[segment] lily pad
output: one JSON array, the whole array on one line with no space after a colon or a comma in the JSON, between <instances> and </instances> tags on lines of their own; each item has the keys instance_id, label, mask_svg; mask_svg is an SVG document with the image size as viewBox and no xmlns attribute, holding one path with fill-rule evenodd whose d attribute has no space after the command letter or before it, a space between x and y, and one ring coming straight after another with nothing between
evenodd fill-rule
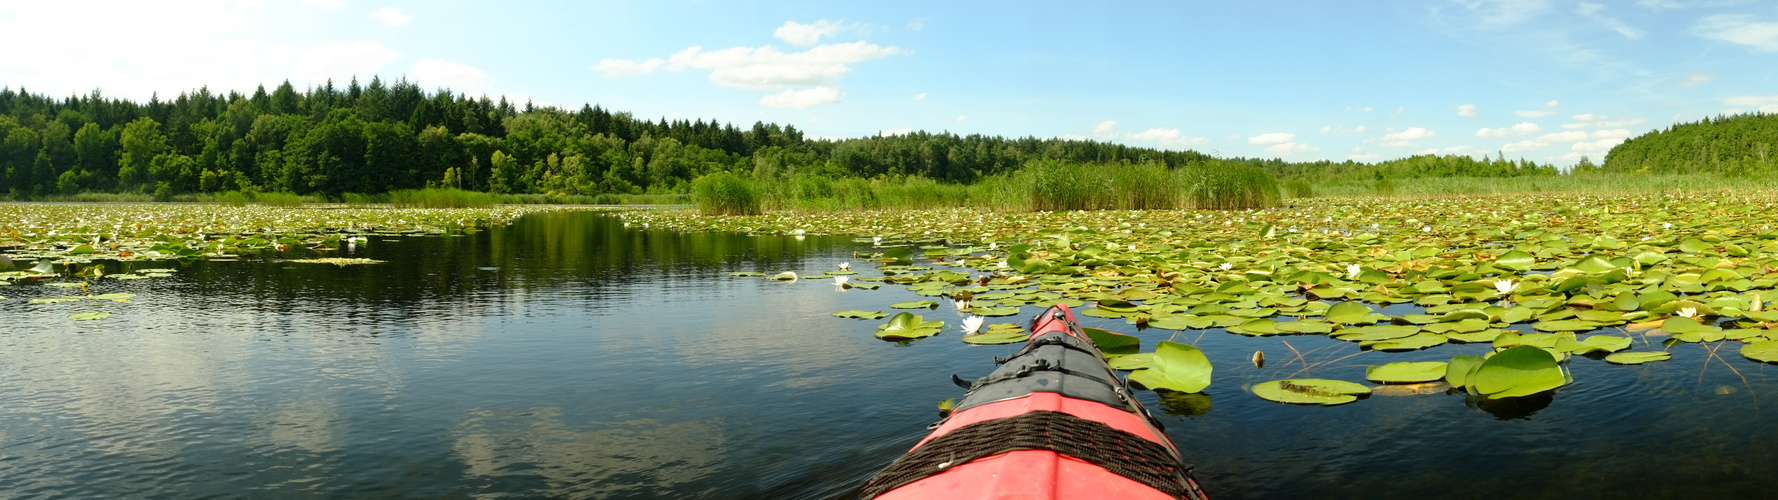
<instances>
[{"instance_id":1,"label":"lily pad","mask_svg":"<svg viewBox=\"0 0 1778 500\"><path fill-rule=\"evenodd\" d=\"M1150 389L1164 389L1178 392L1191 393L1200 392L1211 383L1213 367L1206 356L1194 346L1167 341L1163 341L1158 344L1150 367L1134 371L1128 377L1128 381Z\"/></svg>"},{"instance_id":2,"label":"lily pad","mask_svg":"<svg viewBox=\"0 0 1778 500\"><path fill-rule=\"evenodd\" d=\"M1153 353L1140 353L1122 356L1112 357L1108 362L1110 368L1117 370L1129 371L1142 369L1151 367L1153 363Z\"/></svg>"},{"instance_id":3,"label":"lily pad","mask_svg":"<svg viewBox=\"0 0 1778 500\"><path fill-rule=\"evenodd\" d=\"M1108 356L1119 356L1136 354L1140 348L1140 339L1136 337L1117 333L1102 329L1089 327L1082 329L1102 353Z\"/></svg>"},{"instance_id":4,"label":"lily pad","mask_svg":"<svg viewBox=\"0 0 1778 500\"><path fill-rule=\"evenodd\" d=\"M1671 358L1671 353L1664 351L1641 351L1637 352L1619 352L1608 355L1603 359L1608 363L1624 365L1633 365L1656 361L1666 360Z\"/></svg>"},{"instance_id":5,"label":"lily pad","mask_svg":"<svg viewBox=\"0 0 1778 500\"><path fill-rule=\"evenodd\" d=\"M1369 381L1384 383L1410 383L1427 382L1441 379L1445 377L1448 365L1446 362L1428 361L1426 362L1397 362L1371 366L1366 369L1366 377Z\"/></svg>"},{"instance_id":6,"label":"lily pad","mask_svg":"<svg viewBox=\"0 0 1778 500\"><path fill-rule=\"evenodd\" d=\"M863 319L874 320L889 316L889 314L878 311L850 310L833 313L833 316L843 318Z\"/></svg>"},{"instance_id":7,"label":"lily pad","mask_svg":"<svg viewBox=\"0 0 1778 500\"><path fill-rule=\"evenodd\" d=\"M897 309L936 309L940 303L933 301L909 301L907 302L900 302L891 304L889 307Z\"/></svg>"},{"instance_id":8,"label":"lily pad","mask_svg":"<svg viewBox=\"0 0 1778 500\"><path fill-rule=\"evenodd\" d=\"M1745 344L1741 350L1741 354L1750 359L1767 363L1778 363L1778 340L1769 340Z\"/></svg>"},{"instance_id":9,"label":"lily pad","mask_svg":"<svg viewBox=\"0 0 1778 500\"><path fill-rule=\"evenodd\" d=\"M944 322L938 320L926 321L921 317L911 313L903 312L891 317L888 323L879 326L876 336L886 340L907 340L927 337L935 335L943 331Z\"/></svg>"},{"instance_id":10,"label":"lily pad","mask_svg":"<svg viewBox=\"0 0 1778 500\"><path fill-rule=\"evenodd\" d=\"M1370 394L1371 390L1362 384L1337 380L1315 379L1291 379L1264 382L1253 386L1252 390L1255 395L1266 400L1291 404L1337 405L1355 401L1361 396Z\"/></svg>"},{"instance_id":11,"label":"lily pad","mask_svg":"<svg viewBox=\"0 0 1778 500\"><path fill-rule=\"evenodd\" d=\"M111 313L102 311L100 312L91 312L70 314L67 318L77 321L84 321L105 318L111 316Z\"/></svg>"},{"instance_id":12,"label":"lily pad","mask_svg":"<svg viewBox=\"0 0 1778 500\"><path fill-rule=\"evenodd\" d=\"M1567 374L1548 351L1534 346L1517 346L1497 353L1483 361L1477 368L1471 379L1476 393L1484 397L1495 399L1525 396L1555 389L1567 384L1570 380Z\"/></svg>"},{"instance_id":13,"label":"lily pad","mask_svg":"<svg viewBox=\"0 0 1778 500\"><path fill-rule=\"evenodd\" d=\"M1031 337L1023 328L1015 324L1007 323L998 323L989 326L986 331L978 334L962 336L962 342L980 345L991 345L1008 344L1026 341Z\"/></svg>"}]
</instances>

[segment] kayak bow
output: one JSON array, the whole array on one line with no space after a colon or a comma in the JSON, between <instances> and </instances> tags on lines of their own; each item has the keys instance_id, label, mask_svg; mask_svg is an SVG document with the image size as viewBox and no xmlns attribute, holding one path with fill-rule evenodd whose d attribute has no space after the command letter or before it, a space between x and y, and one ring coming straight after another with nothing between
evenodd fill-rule
<instances>
[{"instance_id":1,"label":"kayak bow","mask_svg":"<svg viewBox=\"0 0 1778 500\"><path fill-rule=\"evenodd\" d=\"M933 432L865 484L861 498L890 500L913 499L1207 499L1160 426L1111 368L1067 307L1058 305L1033 318L1029 342L990 374L973 382L952 378L968 391L949 416L933 425Z\"/></svg>"}]
</instances>

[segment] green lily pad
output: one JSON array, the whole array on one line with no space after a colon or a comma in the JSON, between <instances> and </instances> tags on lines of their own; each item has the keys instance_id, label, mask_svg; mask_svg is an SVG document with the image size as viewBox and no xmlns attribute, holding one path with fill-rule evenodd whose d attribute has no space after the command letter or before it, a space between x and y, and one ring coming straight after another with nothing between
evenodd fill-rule
<instances>
[{"instance_id":1,"label":"green lily pad","mask_svg":"<svg viewBox=\"0 0 1778 500\"><path fill-rule=\"evenodd\" d=\"M1377 351L1405 351L1422 349L1444 344L1448 341L1445 336L1429 332L1423 332L1406 337L1379 341L1363 345Z\"/></svg>"},{"instance_id":2,"label":"green lily pad","mask_svg":"<svg viewBox=\"0 0 1778 500\"><path fill-rule=\"evenodd\" d=\"M1769 340L1745 344L1741 350L1741 354L1747 358L1766 363L1778 363L1778 340Z\"/></svg>"},{"instance_id":3,"label":"green lily pad","mask_svg":"<svg viewBox=\"0 0 1778 500\"><path fill-rule=\"evenodd\" d=\"M1644 351L1640 352L1619 352L1608 355L1603 359L1608 363L1624 365L1633 365L1656 361L1666 360L1671 358L1671 353L1664 351Z\"/></svg>"},{"instance_id":4,"label":"green lily pad","mask_svg":"<svg viewBox=\"0 0 1778 500\"><path fill-rule=\"evenodd\" d=\"M1554 332L1567 331L1589 331L1597 329L1604 325L1593 321L1577 320L1556 320L1552 321L1541 321L1533 325L1533 328L1540 331L1550 331Z\"/></svg>"},{"instance_id":5,"label":"green lily pad","mask_svg":"<svg viewBox=\"0 0 1778 500\"><path fill-rule=\"evenodd\" d=\"M1568 383L1568 376L1551 353L1541 348L1533 346L1517 346L1497 353L1483 361L1477 368L1471 379L1476 393L1487 398L1495 399L1525 396L1555 389Z\"/></svg>"},{"instance_id":6,"label":"green lily pad","mask_svg":"<svg viewBox=\"0 0 1778 500\"><path fill-rule=\"evenodd\" d=\"M28 303L35 304L47 304L67 302L74 302L82 300L80 297L62 297L60 298L41 298L31 299Z\"/></svg>"},{"instance_id":7,"label":"green lily pad","mask_svg":"<svg viewBox=\"0 0 1778 500\"><path fill-rule=\"evenodd\" d=\"M1446 376L1448 362L1426 361L1428 362L1397 362L1371 366L1366 368L1366 378L1371 381L1382 383L1410 383L1427 382L1441 379Z\"/></svg>"},{"instance_id":8,"label":"green lily pad","mask_svg":"<svg viewBox=\"0 0 1778 500\"><path fill-rule=\"evenodd\" d=\"M1386 317L1374 313L1372 309L1361 302L1351 301L1345 301L1331 306L1324 316L1327 321L1348 325L1373 324Z\"/></svg>"},{"instance_id":9,"label":"green lily pad","mask_svg":"<svg viewBox=\"0 0 1778 500\"><path fill-rule=\"evenodd\" d=\"M1386 340L1407 337L1421 332L1420 327L1405 325L1374 325L1359 327L1347 328L1335 333L1335 338L1346 341L1362 342Z\"/></svg>"},{"instance_id":10,"label":"green lily pad","mask_svg":"<svg viewBox=\"0 0 1778 500\"><path fill-rule=\"evenodd\" d=\"M891 317L888 323L879 326L876 336L886 340L907 340L933 336L943 331L944 321L926 321L921 317L911 313L903 312Z\"/></svg>"},{"instance_id":11,"label":"green lily pad","mask_svg":"<svg viewBox=\"0 0 1778 500\"><path fill-rule=\"evenodd\" d=\"M773 276L772 279L776 280L785 281L794 281L798 279L797 273L786 271Z\"/></svg>"},{"instance_id":12,"label":"green lily pad","mask_svg":"<svg viewBox=\"0 0 1778 500\"><path fill-rule=\"evenodd\" d=\"M962 342L979 345L996 345L1023 342L1029 339L1030 335L1020 326L1010 323L997 323L987 327L986 331L973 335L962 336Z\"/></svg>"},{"instance_id":13,"label":"green lily pad","mask_svg":"<svg viewBox=\"0 0 1778 500\"><path fill-rule=\"evenodd\" d=\"M1211 318L1199 316L1181 315L1175 315L1157 316L1151 317L1148 327L1174 330L1205 329L1214 326L1214 322Z\"/></svg>"},{"instance_id":14,"label":"green lily pad","mask_svg":"<svg viewBox=\"0 0 1778 500\"><path fill-rule=\"evenodd\" d=\"M1136 354L1140 348L1140 339L1136 337L1117 333L1102 329L1089 327L1082 330L1102 353L1108 356L1119 356Z\"/></svg>"},{"instance_id":15,"label":"green lily pad","mask_svg":"<svg viewBox=\"0 0 1778 500\"><path fill-rule=\"evenodd\" d=\"M1334 405L1349 403L1357 400L1359 396L1370 394L1370 389L1364 385L1346 381L1319 379L1290 379L1265 382L1252 386L1253 393L1260 398L1280 403L1297 404Z\"/></svg>"},{"instance_id":16,"label":"green lily pad","mask_svg":"<svg viewBox=\"0 0 1778 500\"><path fill-rule=\"evenodd\" d=\"M1512 250L1498 257L1494 262L1496 266L1516 271L1526 271L1532 268L1535 264L1535 258L1531 255L1519 250Z\"/></svg>"},{"instance_id":17,"label":"green lily pad","mask_svg":"<svg viewBox=\"0 0 1778 500\"><path fill-rule=\"evenodd\" d=\"M833 313L833 316L843 318L864 319L871 320L880 319L889 316L889 314L878 311L849 310Z\"/></svg>"},{"instance_id":18,"label":"green lily pad","mask_svg":"<svg viewBox=\"0 0 1778 500\"><path fill-rule=\"evenodd\" d=\"M1150 389L1164 389L1178 392L1191 393L1200 392L1211 383L1213 368L1207 357L1194 346L1167 341L1163 341L1158 344L1150 367L1134 371L1128 377L1128 381Z\"/></svg>"},{"instance_id":19,"label":"green lily pad","mask_svg":"<svg viewBox=\"0 0 1778 500\"><path fill-rule=\"evenodd\" d=\"M1153 353L1140 353L1122 356L1112 357L1108 362L1110 368L1117 370L1130 371L1142 369L1151 367L1153 363Z\"/></svg>"},{"instance_id":20,"label":"green lily pad","mask_svg":"<svg viewBox=\"0 0 1778 500\"><path fill-rule=\"evenodd\" d=\"M1332 332L1334 325L1325 321L1307 320L1295 321L1277 322L1275 326L1277 331L1289 333L1316 333L1323 334Z\"/></svg>"},{"instance_id":21,"label":"green lily pad","mask_svg":"<svg viewBox=\"0 0 1778 500\"><path fill-rule=\"evenodd\" d=\"M1462 388L1471 383L1471 377L1485 358L1478 356L1457 356L1448 363L1445 375L1445 380L1454 387Z\"/></svg>"},{"instance_id":22,"label":"green lily pad","mask_svg":"<svg viewBox=\"0 0 1778 500\"><path fill-rule=\"evenodd\" d=\"M132 298L137 295L133 293L112 293L108 294L105 294L89 296L84 298L91 300L111 300L115 301Z\"/></svg>"},{"instance_id":23,"label":"green lily pad","mask_svg":"<svg viewBox=\"0 0 1778 500\"><path fill-rule=\"evenodd\" d=\"M909 301L905 302L892 303L889 307L897 309L936 309L939 303L934 301Z\"/></svg>"},{"instance_id":24,"label":"green lily pad","mask_svg":"<svg viewBox=\"0 0 1778 500\"><path fill-rule=\"evenodd\" d=\"M1020 307L974 307L969 309L970 313L986 317L1001 317L1018 315L1020 311Z\"/></svg>"},{"instance_id":25,"label":"green lily pad","mask_svg":"<svg viewBox=\"0 0 1778 500\"><path fill-rule=\"evenodd\" d=\"M111 316L110 312L91 312L70 314L67 318L77 321L84 321L105 318Z\"/></svg>"}]
</instances>

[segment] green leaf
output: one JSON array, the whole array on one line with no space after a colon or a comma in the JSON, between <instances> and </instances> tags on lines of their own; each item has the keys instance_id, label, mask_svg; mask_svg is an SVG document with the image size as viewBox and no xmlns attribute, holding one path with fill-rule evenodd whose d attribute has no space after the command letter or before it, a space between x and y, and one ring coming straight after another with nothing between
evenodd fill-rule
<instances>
[{"instance_id":1,"label":"green leaf","mask_svg":"<svg viewBox=\"0 0 1778 500\"><path fill-rule=\"evenodd\" d=\"M914 249L910 247L898 247L888 249L883 252L882 257L892 265L908 265L912 263L911 257Z\"/></svg>"},{"instance_id":2,"label":"green leaf","mask_svg":"<svg viewBox=\"0 0 1778 500\"><path fill-rule=\"evenodd\" d=\"M1213 367L1206 356L1194 346L1167 341L1163 341L1158 344L1153 356L1151 367L1132 372L1128 377L1128 381L1150 389L1165 389L1179 392L1192 393L1200 392L1211 383Z\"/></svg>"},{"instance_id":3,"label":"green leaf","mask_svg":"<svg viewBox=\"0 0 1778 500\"><path fill-rule=\"evenodd\" d=\"M986 331L973 335L962 336L962 342L978 345L995 345L1015 343L1028 340L1030 336L1022 327L1011 323L998 323L987 326Z\"/></svg>"},{"instance_id":4,"label":"green leaf","mask_svg":"<svg viewBox=\"0 0 1778 500\"><path fill-rule=\"evenodd\" d=\"M907 340L928 337L942 332L944 325L944 321L924 321L922 317L907 312L903 312L891 317L888 323L879 326L878 337L887 340Z\"/></svg>"},{"instance_id":5,"label":"green leaf","mask_svg":"<svg viewBox=\"0 0 1778 500\"><path fill-rule=\"evenodd\" d=\"M1741 354L1746 357L1754 360L1769 363L1778 363L1778 340L1768 340L1747 344L1742 347Z\"/></svg>"},{"instance_id":6,"label":"green leaf","mask_svg":"<svg viewBox=\"0 0 1778 500\"><path fill-rule=\"evenodd\" d=\"M1379 315L1375 314L1370 307L1361 302L1355 301L1345 301L1332 305L1324 315L1327 321L1348 325L1376 323Z\"/></svg>"},{"instance_id":7,"label":"green leaf","mask_svg":"<svg viewBox=\"0 0 1778 500\"><path fill-rule=\"evenodd\" d=\"M795 272L786 271L773 276L772 279L776 280L785 281L793 281L799 279Z\"/></svg>"},{"instance_id":8,"label":"green leaf","mask_svg":"<svg viewBox=\"0 0 1778 500\"><path fill-rule=\"evenodd\" d=\"M1469 384L1476 369L1480 367L1485 358L1478 356L1459 356L1452 359L1448 364L1444 379L1454 387L1461 388Z\"/></svg>"},{"instance_id":9,"label":"green leaf","mask_svg":"<svg viewBox=\"0 0 1778 500\"><path fill-rule=\"evenodd\" d=\"M1531 255L1519 250L1512 250L1498 257L1494 262L1497 267L1501 267L1517 271L1526 271L1532 268L1535 264L1535 258Z\"/></svg>"},{"instance_id":10,"label":"green leaf","mask_svg":"<svg viewBox=\"0 0 1778 500\"><path fill-rule=\"evenodd\" d=\"M1420 327L1407 325L1375 325L1371 326L1356 327L1343 329L1336 333L1335 337L1340 340L1360 342L1386 340L1407 337L1420 332Z\"/></svg>"},{"instance_id":11,"label":"green leaf","mask_svg":"<svg viewBox=\"0 0 1778 500\"><path fill-rule=\"evenodd\" d=\"M872 320L884 318L889 314L878 311L850 310L834 313L833 316L842 318L865 319Z\"/></svg>"},{"instance_id":12,"label":"green leaf","mask_svg":"<svg viewBox=\"0 0 1778 500\"><path fill-rule=\"evenodd\" d=\"M1661 351L1648 352L1621 352L1608 355L1603 359L1608 363L1624 365L1634 365L1648 362L1666 360L1671 358L1671 352Z\"/></svg>"},{"instance_id":13,"label":"green leaf","mask_svg":"<svg viewBox=\"0 0 1778 500\"><path fill-rule=\"evenodd\" d=\"M1371 381L1382 383L1413 383L1434 381L1445 377L1448 366L1447 362L1429 361L1425 362L1397 362L1371 366L1366 369L1366 378Z\"/></svg>"},{"instance_id":14,"label":"green leaf","mask_svg":"<svg viewBox=\"0 0 1778 500\"><path fill-rule=\"evenodd\" d=\"M1427 332L1423 332L1402 338L1379 341L1365 345L1373 350L1382 351L1400 351L1417 350L1444 344L1448 341L1443 335Z\"/></svg>"},{"instance_id":15,"label":"green leaf","mask_svg":"<svg viewBox=\"0 0 1778 500\"><path fill-rule=\"evenodd\" d=\"M1597 255L1591 255L1577 263L1574 267L1590 274L1598 274L1620 269L1622 266L1616 266Z\"/></svg>"},{"instance_id":16,"label":"green leaf","mask_svg":"<svg viewBox=\"0 0 1778 500\"><path fill-rule=\"evenodd\" d=\"M1495 399L1525 396L1555 389L1568 383L1567 376L1555 359L1547 350L1533 346L1517 346L1497 353L1483 361L1473 376L1473 384L1478 394Z\"/></svg>"},{"instance_id":17,"label":"green leaf","mask_svg":"<svg viewBox=\"0 0 1778 500\"><path fill-rule=\"evenodd\" d=\"M1603 325L1597 322L1580 320L1557 320L1553 321L1542 321L1533 325L1533 328L1540 331L1589 331L1600 328Z\"/></svg>"},{"instance_id":18,"label":"green leaf","mask_svg":"<svg viewBox=\"0 0 1778 500\"><path fill-rule=\"evenodd\" d=\"M1153 353L1141 353L1122 356L1113 357L1107 362L1111 369L1129 371L1150 368L1153 364Z\"/></svg>"},{"instance_id":19,"label":"green leaf","mask_svg":"<svg viewBox=\"0 0 1778 500\"><path fill-rule=\"evenodd\" d=\"M1103 354L1110 356L1117 356L1135 354L1140 350L1140 339L1133 336L1121 334L1098 328L1083 328L1083 330Z\"/></svg>"},{"instance_id":20,"label":"green leaf","mask_svg":"<svg viewBox=\"0 0 1778 500\"><path fill-rule=\"evenodd\" d=\"M88 312L84 313L69 314L68 318L76 321L84 321L105 318L111 316L111 313L107 312Z\"/></svg>"},{"instance_id":21,"label":"green leaf","mask_svg":"<svg viewBox=\"0 0 1778 500\"><path fill-rule=\"evenodd\" d=\"M1290 379L1264 382L1253 386L1252 390L1255 395L1263 399L1282 403L1297 404L1336 405L1356 401L1360 395L1369 395L1370 389L1360 384L1344 381L1320 379Z\"/></svg>"},{"instance_id":22,"label":"green leaf","mask_svg":"<svg viewBox=\"0 0 1778 500\"><path fill-rule=\"evenodd\" d=\"M897 309L935 309L940 303L933 301L908 301L906 302L900 302L891 304L890 307Z\"/></svg>"}]
</instances>

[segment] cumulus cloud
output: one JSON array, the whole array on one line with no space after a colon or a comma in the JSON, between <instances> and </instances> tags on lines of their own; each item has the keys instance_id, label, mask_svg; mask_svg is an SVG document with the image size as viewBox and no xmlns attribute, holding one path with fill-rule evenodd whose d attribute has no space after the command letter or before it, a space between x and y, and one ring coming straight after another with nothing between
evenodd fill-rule
<instances>
[{"instance_id":1,"label":"cumulus cloud","mask_svg":"<svg viewBox=\"0 0 1778 500\"><path fill-rule=\"evenodd\" d=\"M1096 136L1102 137L1108 140L1116 137L1118 123L1113 120L1107 120L1096 125L1092 130L1092 134Z\"/></svg>"},{"instance_id":2,"label":"cumulus cloud","mask_svg":"<svg viewBox=\"0 0 1778 500\"><path fill-rule=\"evenodd\" d=\"M963 122L967 120L968 119L966 115L960 115L956 117L955 121L958 122Z\"/></svg>"},{"instance_id":3,"label":"cumulus cloud","mask_svg":"<svg viewBox=\"0 0 1778 500\"><path fill-rule=\"evenodd\" d=\"M1346 157L1346 159L1356 161L1364 162L1377 160L1381 157L1377 154L1369 153L1364 153L1360 151L1356 151Z\"/></svg>"},{"instance_id":4,"label":"cumulus cloud","mask_svg":"<svg viewBox=\"0 0 1778 500\"><path fill-rule=\"evenodd\" d=\"M1558 100L1551 100L1545 103L1546 107L1554 108L1560 105Z\"/></svg>"},{"instance_id":5,"label":"cumulus cloud","mask_svg":"<svg viewBox=\"0 0 1778 500\"><path fill-rule=\"evenodd\" d=\"M1183 136L1178 128L1151 128L1144 131L1123 136L1126 140L1147 141L1155 141L1164 147L1171 148L1187 148L1209 144L1209 139L1201 137L1191 137Z\"/></svg>"},{"instance_id":6,"label":"cumulus cloud","mask_svg":"<svg viewBox=\"0 0 1778 500\"><path fill-rule=\"evenodd\" d=\"M1541 131L1541 127L1535 123L1527 122L1522 122L1509 127L1491 128L1481 128L1475 134L1476 137L1504 137L1510 135L1529 135Z\"/></svg>"},{"instance_id":7,"label":"cumulus cloud","mask_svg":"<svg viewBox=\"0 0 1778 500\"><path fill-rule=\"evenodd\" d=\"M1412 146L1417 141L1436 136L1436 132L1420 127L1413 127L1397 132L1393 131L1386 133L1382 140L1383 145L1398 147Z\"/></svg>"},{"instance_id":8,"label":"cumulus cloud","mask_svg":"<svg viewBox=\"0 0 1778 500\"><path fill-rule=\"evenodd\" d=\"M652 73L665 62L662 58L654 58L640 62L632 60L607 58L602 60L593 69L604 74L608 77L620 77L644 75Z\"/></svg>"},{"instance_id":9,"label":"cumulus cloud","mask_svg":"<svg viewBox=\"0 0 1778 500\"><path fill-rule=\"evenodd\" d=\"M840 101L845 94L834 87L817 86L806 90L786 90L782 92L765 96L759 102L763 105L776 108L805 109L810 107L829 104Z\"/></svg>"},{"instance_id":10,"label":"cumulus cloud","mask_svg":"<svg viewBox=\"0 0 1778 500\"><path fill-rule=\"evenodd\" d=\"M399 8L391 7L381 7L373 12L368 16L392 27L399 27L404 25L411 21L411 17L404 13Z\"/></svg>"},{"instance_id":11,"label":"cumulus cloud","mask_svg":"<svg viewBox=\"0 0 1778 500\"><path fill-rule=\"evenodd\" d=\"M407 75L415 81L429 86L447 88L463 94L484 94L492 91L485 72L469 65L448 61L428 58L419 60L412 65Z\"/></svg>"},{"instance_id":12,"label":"cumulus cloud","mask_svg":"<svg viewBox=\"0 0 1778 500\"><path fill-rule=\"evenodd\" d=\"M1273 145L1290 143L1294 141L1296 137L1294 133L1289 133L1276 132L1272 133L1265 133L1254 136L1247 139L1248 143L1252 145Z\"/></svg>"},{"instance_id":13,"label":"cumulus cloud","mask_svg":"<svg viewBox=\"0 0 1778 500\"><path fill-rule=\"evenodd\" d=\"M1473 104L1466 104L1458 106L1456 109L1458 116L1465 117L1473 117L1477 116L1477 107Z\"/></svg>"},{"instance_id":14,"label":"cumulus cloud","mask_svg":"<svg viewBox=\"0 0 1778 500\"><path fill-rule=\"evenodd\" d=\"M1739 96L1727 98L1722 101L1724 105L1742 107L1754 109L1766 113L1778 113L1778 95L1772 96Z\"/></svg>"},{"instance_id":15,"label":"cumulus cloud","mask_svg":"<svg viewBox=\"0 0 1778 500\"><path fill-rule=\"evenodd\" d=\"M924 100L928 94L924 92L912 96L912 100L919 101Z\"/></svg>"},{"instance_id":16,"label":"cumulus cloud","mask_svg":"<svg viewBox=\"0 0 1778 500\"><path fill-rule=\"evenodd\" d=\"M806 46L816 44L822 36L832 36L838 33L842 26L840 22L822 19L810 24L803 24L793 21L788 21L774 31L774 37L794 45Z\"/></svg>"},{"instance_id":17,"label":"cumulus cloud","mask_svg":"<svg viewBox=\"0 0 1778 500\"><path fill-rule=\"evenodd\" d=\"M1265 148L1266 152L1277 157L1281 157L1299 154L1311 153L1320 151L1319 147L1292 141L1273 145Z\"/></svg>"},{"instance_id":18,"label":"cumulus cloud","mask_svg":"<svg viewBox=\"0 0 1778 500\"><path fill-rule=\"evenodd\" d=\"M1576 152L1575 159L1580 155L1600 156L1614 146L1635 134L1625 129L1597 130L1591 133L1575 130L1564 131L1546 134L1536 138L1507 144L1500 149L1504 152L1522 152L1538 150L1565 143L1570 145L1570 150Z\"/></svg>"},{"instance_id":19,"label":"cumulus cloud","mask_svg":"<svg viewBox=\"0 0 1778 500\"><path fill-rule=\"evenodd\" d=\"M1759 21L1748 15L1712 15L1699 20L1691 29L1692 34L1710 39L1742 45L1756 50L1778 52L1778 23Z\"/></svg>"},{"instance_id":20,"label":"cumulus cloud","mask_svg":"<svg viewBox=\"0 0 1778 500\"><path fill-rule=\"evenodd\" d=\"M699 46L690 47L670 56L666 65L669 70L680 70L688 68L710 70L710 80L720 86L757 90L772 90L786 87L830 84L851 70L851 64L903 53L901 49L893 46L885 47L861 41L857 42L820 45L801 52L782 52L770 46L754 48L743 47L706 51Z\"/></svg>"}]
</instances>

